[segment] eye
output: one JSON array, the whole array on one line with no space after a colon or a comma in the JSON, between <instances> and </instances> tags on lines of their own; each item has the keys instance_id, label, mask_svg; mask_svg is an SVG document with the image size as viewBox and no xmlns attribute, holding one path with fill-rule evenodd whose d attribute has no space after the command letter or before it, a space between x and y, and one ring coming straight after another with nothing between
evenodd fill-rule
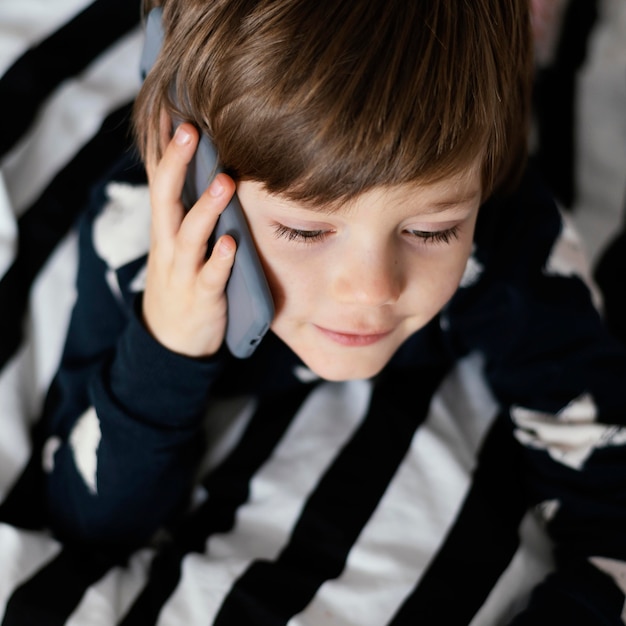
<instances>
[{"instance_id":1,"label":"eye","mask_svg":"<svg viewBox=\"0 0 626 626\"><path fill-rule=\"evenodd\" d=\"M430 231L412 230L406 231L411 235L427 243L434 243L449 244L453 239L458 239L459 231L458 225L453 227L439 231Z\"/></svg>"},{"instance_id":2,"label":"eye","mask_svg":"<svg viewBox=\"0 0 626 626\"><path fill-rule=\"evenodd\" d=\"M322 230L304 230L291 228L280 224L275 224L274 228L275 236L278 238L284 238L290 241L298 241L308 243L314 243L323 240L328 233L328 231Z\"/></svg>"}]
</instances>

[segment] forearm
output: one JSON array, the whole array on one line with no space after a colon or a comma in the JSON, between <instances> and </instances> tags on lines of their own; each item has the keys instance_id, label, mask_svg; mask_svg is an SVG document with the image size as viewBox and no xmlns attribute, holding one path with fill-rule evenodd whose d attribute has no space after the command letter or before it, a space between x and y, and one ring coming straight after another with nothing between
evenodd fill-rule
<instances>
[{"instance_id":1,"label":"forearm","mask_svg":"<svg viewBox=\"0 0 626 626\"><path fill-rule=\"evenodd\" d=\"M141 326L139 319L133 319L120 337L113 355L92 372L86 384L88 389L89 405L70 427L53 436L49 471L46 475L46 489L52 527L63 539L90 543L125 544L143 541L183 505L189 492L203 445L202 420L211 383L219 367L214 361L188 359L170 352L154 341Z\"/></svg>"}]
</instances>

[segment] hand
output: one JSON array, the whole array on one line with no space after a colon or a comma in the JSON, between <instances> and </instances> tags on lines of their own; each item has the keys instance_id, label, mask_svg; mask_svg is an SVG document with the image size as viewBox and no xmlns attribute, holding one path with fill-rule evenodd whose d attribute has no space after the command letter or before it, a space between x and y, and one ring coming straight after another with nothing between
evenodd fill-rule
<instances>
[{"instance_id":1,"label":"hand","mask_svg":"<svg viewBox=\"0 0 626 626\"><path fill-rule=\"evenodd\" d=\"M199 139L197 130L190 123L181 124L170 139L169 120L163 127L163 143L167 145L160 161L147 164L152 212L151 245L148 259L146 285L143 300L143 318L148 331L163 345L174 352L193 357L210 356L217 352L223 342L226 325L227 304L225 290L234 260L236 245L232 237L224 235L216 242L210 257L206 259L207 243L220 214L226 207L235 190L234 180L224 174L218 174L208 188L188 212L183 207L181 196L187 167L193 156Z\"/></svg>"}]
</instances>

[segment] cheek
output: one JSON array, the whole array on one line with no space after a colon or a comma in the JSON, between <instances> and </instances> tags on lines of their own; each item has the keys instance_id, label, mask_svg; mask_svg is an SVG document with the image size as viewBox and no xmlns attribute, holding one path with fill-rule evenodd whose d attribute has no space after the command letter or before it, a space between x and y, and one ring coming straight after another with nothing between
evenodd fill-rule
<instances>
[{"instance_id":1,"label":"cheek","mask_svg":"<svg viewBox=\"0 0 626 626\"><path fill-rule=\"evenodd\" d=\"M278 314L283 308L286 297L284 285L289 283L285 281L285 277L280 275L267 260L266 257L261 257L264 273L268 282L274 303L275 313Z\"/></svg>"},{"instance_id":2,"label":"cheek","mask_svg":"<svg viewBox=\"0 0 626 626\"><path fill-rule=\"evenodd\" d=\"M309 264L304 264L292 255L277 250L269 244L256 246L273 297L276 316L280 315L287 308L292 309L294 302L304 303L313 289L314 277L311 273Z\"/></svg>"},{"instance_id":3,"label":"cheek","mask_svg":"<svg viewBox=\"0 0 626 626\"><path fill-rule=\"evenodd\" d=\"M289 283L282 271L282 265L277 258L272 241L266 234L267 228L263 229L253 218L252 220L248 214L248 223L257 253L261 262L262 268L270 289L274 303L275 313L278 314L284 305L285 297L285 291L284 286Z\"/></svg>"},{"instance_id":4,"label":"cheek","mask_svg":"<svg viewBox=\"0 0 626 626\"><path fill-rule=\"evenodd\" d=\"M413 274L413 298L419 300L420 309L424 311L435 312L442 308L458 289L462 277L471 251L471 241L469 246L459 246L445 254L428 259L420 259Z\"/></svg>"}]
</instances>

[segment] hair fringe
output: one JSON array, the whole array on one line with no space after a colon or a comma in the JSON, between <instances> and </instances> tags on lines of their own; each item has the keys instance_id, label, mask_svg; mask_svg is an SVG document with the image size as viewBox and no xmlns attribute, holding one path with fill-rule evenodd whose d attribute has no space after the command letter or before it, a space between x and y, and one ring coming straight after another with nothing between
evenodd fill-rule
<instances>
[{"instance_id":1,"label":"hair fringe","mask_svg":"<svg viewBox=\"0 0 626 626\"><path fill-rule=\"evenodd\" d=\"M161 111L192 122L213 138L224 165L235 178L261 181L269 191L309 204L326 204L355 196L373 187L438 180L470 166L482 158L484 195L513 186L526 158L532 75L532 44L527 0L355 0L346 3L327 0L163 0L164 48L137 97L134 115L137 140L145 159L151 145L159 155L158 135ZM144 0L146 12L159 0Z\"/></svg>"}]
</instances>

